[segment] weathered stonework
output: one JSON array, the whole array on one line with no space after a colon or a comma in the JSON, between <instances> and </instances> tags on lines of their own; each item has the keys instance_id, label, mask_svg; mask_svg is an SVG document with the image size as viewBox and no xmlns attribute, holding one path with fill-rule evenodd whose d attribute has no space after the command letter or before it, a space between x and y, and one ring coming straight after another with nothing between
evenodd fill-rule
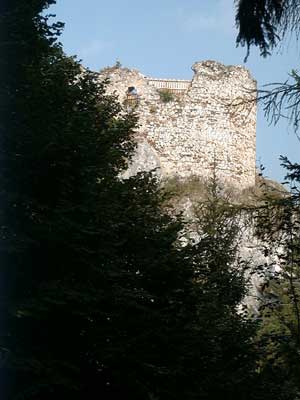
<instances>
[{"instance_id":1,"label":"weathered stonework","mask_svg":"<svg viewBox=\"0 0 300 400\"><path fill-rule=\"evenodd\" d=\"M157 79L148 78L137 71L119 67L107 68L100 72L99 79L109 78L109 92L115 92L126 107L135 108L139 115L140 128L137 135L138 149L127 174L135 173L139 170L158 168L162 177L172 176L176 175L183 178L193 175L209 178L215 168L219 180L231 186L242 189L255 184L256 138L256 82L252 79L248 70L240 66L226 66L213 61L196 62L192 67L194 74L192 81ZM128 93L129 88L134 89L132 94ZM163 96L167 89L167 98Z\"/></svg>"}]
</instances>

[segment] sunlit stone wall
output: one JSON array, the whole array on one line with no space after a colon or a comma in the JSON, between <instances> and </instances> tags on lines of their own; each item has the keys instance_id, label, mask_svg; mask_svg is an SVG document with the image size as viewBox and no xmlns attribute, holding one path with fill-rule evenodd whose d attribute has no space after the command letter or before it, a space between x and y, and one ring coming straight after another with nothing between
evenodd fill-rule
<instances>
[{"instance_id":1,"label":"sunlit stone wall","mask_svg":"<svg viewBox=\"0 0 300 400\"><path fill-rule=\"evenodd\" d=\"M191 81L147 78L136 70L118 67L106 68L100 72L99 79L109 78L110 82L108 90L117 94L120 100L129 110L136 109L140 118L140 125L137 135L138 148L128 172L129 176L140 170L158 169L163 178L176 175L183 178L195 175L210 178L214 169L219 180L231 186L242 189L255 184L256 140L256 82L251 76L248 70L240 66L226 66L214 61L196 62L192 67L194 75Z\"/></svg>"}]
</instances>

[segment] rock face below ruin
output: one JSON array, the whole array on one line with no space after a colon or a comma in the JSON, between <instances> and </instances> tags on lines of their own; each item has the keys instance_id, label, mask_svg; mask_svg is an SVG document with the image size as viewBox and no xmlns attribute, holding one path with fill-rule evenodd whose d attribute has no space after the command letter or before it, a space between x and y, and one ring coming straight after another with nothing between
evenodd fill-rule
<instances>
[{"instance_id":1,"label":"rock face below ruin","mask_svg":"<svg viewBox=\"0 0 300 400\"><path fill-rule=\"evenodd\" d=\"M143 168L147 170L156 168L163 177L177 176L181 178L186 178L193 175L208 178L212 175L212 170L216 169L218 179L228 185L241 189L255 185L256 137L256 83L245 68L238 66L225 66L214 61L196 62L192 67L194 74L192 81L147 78L138 71L117 67L107 68L99 73L99 79L109 78L108 92L117 94L120 101L129 109L138 111L140 127L137 134L138 148L129 172L135 173Z\"/></svg>"}]
</instances>

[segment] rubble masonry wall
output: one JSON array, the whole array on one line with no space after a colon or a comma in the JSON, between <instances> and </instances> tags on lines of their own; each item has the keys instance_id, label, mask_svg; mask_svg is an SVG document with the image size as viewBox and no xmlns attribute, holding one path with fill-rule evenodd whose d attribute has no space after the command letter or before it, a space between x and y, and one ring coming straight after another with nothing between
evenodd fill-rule
<instances>
[{"instance_id":1,"label":"rubble masonry wall","mask_svg":"<svg viewBox=\"0 0 300 400\"><path fill-rule=\"evenodd\" d=\"M135 102L128 98L128 87L134 87L136 92L136 110L139 115L139 129L137 133L138 149L127 174L133 174L139 170L158 168L162 177L176 176L184 178L194 175L209 178L215 168L219 180L229 185L242 189L255 184L256 158L256 82L250 75L249 71L240 66L225 66L214 61L196 62L192 67L194 74L192 81L157 79L147 78L138 71L117 67L107 68L99 73L99 79L109 78L108 92L119 95L119 100L129 107L135 107ZM163 100L161 91L167 89L171 95L168 102Z\"/></svg>"}]
</instances>

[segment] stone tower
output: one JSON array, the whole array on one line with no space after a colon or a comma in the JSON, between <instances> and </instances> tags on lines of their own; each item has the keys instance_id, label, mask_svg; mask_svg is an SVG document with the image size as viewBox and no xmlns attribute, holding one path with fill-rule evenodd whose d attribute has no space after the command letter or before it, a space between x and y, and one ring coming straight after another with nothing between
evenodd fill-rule
<instances>
[{"instance_id":1,"label":"stone tower","mask_svg":"<svg viewBox=\"0 0 300 400\"><path fill-rule=\"evenodd\" d=\"M108 91L117 93L119 99L128 109L134 109L138 112L140 125L137 135L138 149L127 174L133 174L140 170L146 170L157 168L162 178L175 175L184 178L194 175L209 178L215 168L218 179L228 185L241 189L255 185L256 143L256 82L250 75L249 71L240 66L226 66L214 61L195 62L192 67L194 74L192 80L154 79L146 77L137 71L118 67L107 68L100 72L99 79L108 78L110 82Z\"/></svg>"}]
</instances>

